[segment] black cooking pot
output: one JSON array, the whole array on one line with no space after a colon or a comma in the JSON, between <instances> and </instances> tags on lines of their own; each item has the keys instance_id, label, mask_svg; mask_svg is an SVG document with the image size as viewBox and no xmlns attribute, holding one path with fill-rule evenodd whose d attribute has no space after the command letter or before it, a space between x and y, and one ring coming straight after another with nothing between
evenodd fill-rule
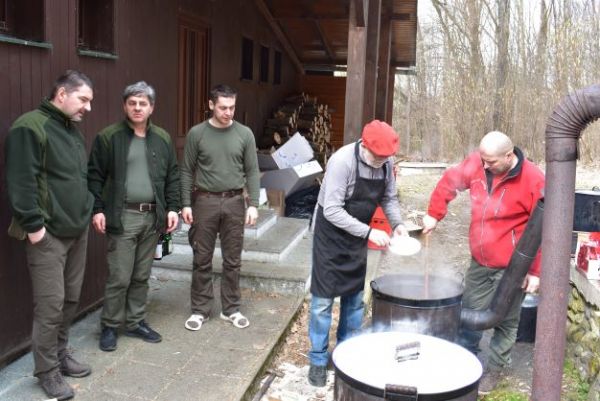
<instances>
[{"instance_id":1,"label":"black cooking pot","mask_svg":"<svg viewBox=\"0 0 600 401\"><path fill-rule=\"evenodd\" d=\"M373 292L372 311L372 325L374 331L399 331L426 334L452 341L456 339L460 325L461 303L463 291L462 283L455 279L438 275L408 274L388 274L371 281L371 287Z\"/></svg>"},{"instance_id":2,"label":"black cooking pot","mask_svg":"<svg viewBox=\"0 0 600 401\"><path fill-rule=\"evenodd\" d=\"M453 343L434 337L413 333L391 332L377 332L351 338L336 346L332 356L335 372L334 399L338 401L374 401L379 400L404 401L476 401L482 369L481 363L472 353Z\"/></svg>"}]
</instances>

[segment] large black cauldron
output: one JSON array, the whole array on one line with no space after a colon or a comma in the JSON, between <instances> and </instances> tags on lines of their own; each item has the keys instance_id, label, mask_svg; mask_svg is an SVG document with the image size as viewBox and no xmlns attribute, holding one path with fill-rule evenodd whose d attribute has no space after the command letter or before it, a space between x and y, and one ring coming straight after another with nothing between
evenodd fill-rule
<instances>
[{"instance_id":1,"label":"large black cauldron","mask_svg":"<svg viewBox=\"0 0 600 401\"><path fill-rule=\"evenodd\" d=\"M372 310L372 323L374 331L397 331L426 334L452 341L456 339L460 324L461 304L463 289L462 283L456 279L438 275L408 274L392 274L379 277L371 282L371 287L373 291Z\"/></svg>"},{"instance_id":2,"label":"large black cauldron","mask_svg":"<svg viewBox=\"0 0 600 401\"><path fill-rule=\"evenodd\" d=\"M396 332L377 332L351 338L338 345L335 349L332 357L335 369L334 400L339 401L376 401L380 400L401 401L476 401L482 369L481 363L472 353L453 343L437 338L420 334ZM399 358L402 356L413 356L409 358ZM406 348L411 344L416 346Z\"/></svg>"}]
</instances>

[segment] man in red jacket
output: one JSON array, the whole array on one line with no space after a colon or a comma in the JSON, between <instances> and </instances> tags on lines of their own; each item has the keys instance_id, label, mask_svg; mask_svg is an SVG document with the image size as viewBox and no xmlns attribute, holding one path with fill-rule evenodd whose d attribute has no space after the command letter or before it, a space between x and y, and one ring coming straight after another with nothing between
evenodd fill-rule
<instances>
[{"instance_id":1,"label":"man in red jacket","mask_svg":"<svg viewBox=\"0 0 600 401\"><path fill-rule=\"evenodd\" d=\"M465 277L465 288L462 307L477 310L487 309L514 250L539 199L543 196L544 176L540 169L525 158L521 150L513 145L509 137L499 131L491 131L482 138L478 151L471 154L459 164L447 170L432 193L427 215L423 219L425 235L435 229L439 221L446 215L448 203L456 197L458 191L469 190L471 202L471 221L469 231L469 242L472 260ZM510 364L510 352L516 340L522 297L517 297L503 321L495 327L490 343L490 353L487 366L479 388L481 394L490 393L502 376L502 370ZM478 352L483 332L461 329L458 342L474 353ZM536 292L539 286L540 256L539 252L522 285L524 292Z\"/></svg>"}]
</instances>

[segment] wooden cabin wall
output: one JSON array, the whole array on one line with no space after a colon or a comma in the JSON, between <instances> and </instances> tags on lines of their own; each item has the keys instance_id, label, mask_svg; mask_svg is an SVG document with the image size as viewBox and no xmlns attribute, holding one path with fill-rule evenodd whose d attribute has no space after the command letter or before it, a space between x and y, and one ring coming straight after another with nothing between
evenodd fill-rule
<instances>
[{"instance_id":1,"label":"wooden cabin wall","mask_svg":"<svg viewBox=\"0 0 600 401\"><path fill-rule=\"evenodd\" d=\"M83 56L77 53L78 8L80 0L45 0L45 42L52 44L50 49L0 41L0 160L0 367L29 346L32 317L31 287L22 243L8 237L6 232L11 216L6 195L4 144L9 127L18 116L38 106L40 100L48 94L54 79L67 69L78 69L90 76L94 83L94 98L91 111L80 126L89 149L96 133L105 126L123 117L121 94L126 85L143 79L155 87L158 95L152 120L175 136L177 128L178 100L178 18L182 14L204 21L210 30L209 86L219 83L226 83L239 89L236 118L258 132L274 106L285 96L299 90L297 72L282 51L282 84L272 85L272 67L268 83L258 83L258 43L271 48L271 67L274 49L283 50L274 37L265 21L250 1L236 0L205 1L185 0L115 0L115 47L117 59ZM81 311L88 310L101 302L106 274L105 239L90 231L86 272L81 301ZM242 35L255 41L254 76L252 80L240 81L241 47Z\"/></svg>"}]
</instances>

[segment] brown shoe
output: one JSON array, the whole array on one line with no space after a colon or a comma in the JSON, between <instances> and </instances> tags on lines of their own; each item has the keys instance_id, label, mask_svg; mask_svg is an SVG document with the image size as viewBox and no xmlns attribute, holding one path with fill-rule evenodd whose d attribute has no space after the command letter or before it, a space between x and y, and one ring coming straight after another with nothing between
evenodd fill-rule
<instances>
[{"instance_id":1,"label":"brown shoe","mask_svg":"<svg viewBox=\"0 0 600 401\"><path fill-rule=\"evenodd\" d=\"M66 351L60 360L60 370L63 375L72 377L79 378L87 376L91 374L91 369L90 365L76 361L73 357L69 351Z\"/></svg>"},{"instance_id":2,"label":"brown shoe","mask_svg":"<svg viewBox=\"0 0 600 401\"><path fill-rule=\"evenodd\" d=\"M486 369L484 372L480 381L478 391L479 395L487 395L491 393L496 387L503 377L503 370L499 369Z\"/></svg>"},{"instance_id":3,"label":"brown shoe","mask_svg":"<svg viewBox=\"0 0 600 401\"><path fill-rule=\"evenodd\" d=\"M59 368L55 368L47 372L42 373L38 375L39 384L46 393L48 397L56 399L60 401L70 399L74 397L74 391L69 384L65 381L63 376L61 373Z\"/></svg>"}]
</instances>

